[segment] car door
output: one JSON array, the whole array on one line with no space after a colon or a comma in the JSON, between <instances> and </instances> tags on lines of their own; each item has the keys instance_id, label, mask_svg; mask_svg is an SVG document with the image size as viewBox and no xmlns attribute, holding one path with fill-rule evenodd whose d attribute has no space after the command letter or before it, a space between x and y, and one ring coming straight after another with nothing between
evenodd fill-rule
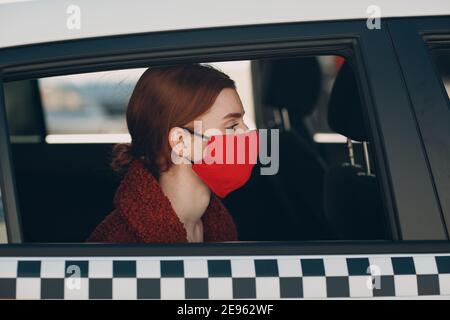
<instances>
[{"instance_id":1,"label":"car door","mask_svg":"<svg viewBox=\"0 0 450 320\"><path fill-rule=\"evenodd\" d=\"M366 120L371 133L383 203L390 225L391 239L387 241L261 242L183 244L150 244L144 245L29 243L24 242L13 159L2 88L0 92L0 156L2 194L9 242L0 246L0 298L61 299L244 299L414 297L423 296L441 297L450 296L450 247L447 230L443 221L442 202L437 200L435 175L441 170L433 164L415 112L415 102L411 100L410 78L391 33L397 22L382 21L380 29L368 30L365 20L261 25L124 35L110 37L83 39L0 49L1 83L43 77L164 64L263 58L277 56L324 54L341 54L354 62L359 86L366 108ZM420 51L420 45L415 40L410 49ZM427 62L425 69L431 78L431 64ZM55 224L55 228L71 227ZM448 17L443 22L448 28Z\"/></svg>"},{"instance_id":2,"label":"car door","mask_svg":"<svg viewBox=\"0 0 450 320\"><path fill-rule=\"evenodd\" d=\"M448 96L442 80L444 70L440 70L437 59L434 53L442 52L447 53L449 49L449 21L448 17L436 18L410 19L389 22L389 27L393 38L396 51L405 79L405 83L408 88L414 112L418 125L433 177L433 183L447 229L447 233L450 232L449 225L450 218L449 214L450 210L449 183L448 177L449 169L447 165L450 152L448 137L450 132ZM448 60L448 56L443 58Z\"/></svg>"}]
</instances>

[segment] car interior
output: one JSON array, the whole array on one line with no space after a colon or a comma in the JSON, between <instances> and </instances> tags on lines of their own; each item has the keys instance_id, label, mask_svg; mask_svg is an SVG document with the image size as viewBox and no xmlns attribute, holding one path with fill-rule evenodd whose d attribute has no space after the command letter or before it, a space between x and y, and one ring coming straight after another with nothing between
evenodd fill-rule
<instances>
[{"instance_id":1,"label":"car interior","mask_svg":"<svg viewBox=\"0 0 450 320\"><path fill-rule=\"evenodd\" d=\"M351 61L334 55L331 67L335 72L331 76L325 69L321 56L294 56L287 58L251 60L251 74L256 124L258 128L279 129L279 172L275 175L261 175L255 169L248 183L224 199L224 203L234 218L237 226L240 241L310 241L333 240L386 240L391 238L390 231L377 172L377 165L365 116L365 107ZM19 208L22 222L24 241L34 243L83 242L100 222L113 210L112 198L121 179L108 167L114 143L48 143L45 138L47 130L38 78L5 83L4 87ZM340 141L318 141L317 134L324 131Z\"/></svg>"}]
</instances>

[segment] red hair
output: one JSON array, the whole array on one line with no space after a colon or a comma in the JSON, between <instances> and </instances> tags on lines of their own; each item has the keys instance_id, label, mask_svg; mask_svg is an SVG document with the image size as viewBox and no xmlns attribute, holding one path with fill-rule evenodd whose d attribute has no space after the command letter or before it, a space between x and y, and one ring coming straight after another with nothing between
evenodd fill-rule
<instances>
[{"instance_id":1,"label":"red hair","mask_svg":"<svg viewBox=\"0 0 450 320\"><path fill-rule=\"evenodd\" d=\"M185 65L158 67L151 67L142 74L135 87L128 104L126 116L128 129L131 136L131 144L119 144L114 147L113 153L112 168L122 174L126 172L130 163L135 159L140 159L155 177L159 177L160 173L170 168L171 164L171 150L168 140L169 130L174 127L182 127L193 121L211 108L220 92L226 88L235 89L235 82L227 75L209 65L189 64Z\"/></svg>"}]
</instances>

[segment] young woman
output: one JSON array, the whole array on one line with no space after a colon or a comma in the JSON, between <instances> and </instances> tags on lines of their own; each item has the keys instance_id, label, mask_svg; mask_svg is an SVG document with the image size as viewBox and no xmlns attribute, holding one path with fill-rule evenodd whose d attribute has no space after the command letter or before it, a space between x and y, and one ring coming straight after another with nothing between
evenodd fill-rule
<instances>
[{"instance_id":1,"label":"young woman","mask_svg":"<svg viewBox=\"0 0 450 320\"><path fill-rule=\"evenodd\" d=\"M243 120L244 110L233 81L225 74L209 66L196 64L188 65L161 67L153 67L146 70L137 83L129 102L127 110L127 123L132 142L128 144L120 144L115 147L112 167L124 176L114 198L115 210L100 223L89 238L88 242L130 243L228 241L238 240L236 227L231 216L219 199L245 183L249 178L253 165L232 166L207 164L202 160L204 152L200 152L200 160L194 150L196 139L200 139L200 148L205 151L214 139L204 133L213 128L219 133L214 136L218 141L233 130L248 130Z\"/></svg>"}]
</instances>

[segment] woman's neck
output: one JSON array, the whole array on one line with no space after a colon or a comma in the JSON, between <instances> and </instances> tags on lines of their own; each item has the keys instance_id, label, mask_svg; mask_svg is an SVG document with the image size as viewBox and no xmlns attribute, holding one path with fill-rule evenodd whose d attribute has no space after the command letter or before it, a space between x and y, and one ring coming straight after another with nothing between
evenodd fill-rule
<instances>
[{"instance_id":1,"label":"woman's neck","mask_svg":"<svg viewBox=\"0 0 450 320\"><path fill-rule=\"evenodd\" d=\"M189 164L180 164L178 165L173 165L168 171L161 173L159 181L161 188L170 201L173 208L186 230L189 242L203 242L203 227L201 218L209 204L211 194L209 189L193 171Z\"/></svg>"}]
</instances>

